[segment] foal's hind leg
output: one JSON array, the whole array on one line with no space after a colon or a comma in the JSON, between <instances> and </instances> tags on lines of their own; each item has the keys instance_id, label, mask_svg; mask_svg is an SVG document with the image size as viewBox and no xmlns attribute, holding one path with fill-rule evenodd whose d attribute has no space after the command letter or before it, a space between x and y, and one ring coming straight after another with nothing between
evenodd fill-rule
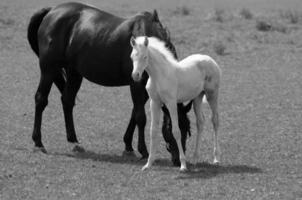
<instances>
[{"instance_id":1,"label":"foal's hind leg","mask_svg":"<svg viewBox=\"0 0 302 200\"><path fill-rule=\"evenodd\" d=\"M203 130L204 124L204 116L202 112L202 101L204 94L202 93L195 99L194 99L193 103L193 107L196 118L197 132L197 134L195 142L195 149L193 154L193 158L192 162L195 164L196 164L199 157L199 151L200 137Z\"/></svg>"},{"instance_id":2,"label":"foal's hind leg","mask_svg":"<svg viewBox=\"0 0 302 200\"><path fill-rule=\"evenodd\" d=\"M67 137L67 141L71 143L71 144L75 144L74 149L76 151L83 151L83 149L77 145L78 144L78 140L75 131L73 117L73 108L75 104L75 101L76 95L81 85L82 81L82 76L77 73L77 72L70 69L67 74L67 79L63 93L61 98L63 107Z\"/></svg>"},{"instance_id":3,"label":"foal's hind leg","mask_svg":"<svg viewBox=\"0 0 302 200\"><path fill-rule=\"evenodd\" d=\"M35 108L34 127L32 137L33 140L35 144L35 148L39 149L43 152L46 153L46 151L43 144L41 140L41 131L42 115L44 110L48 103L48 96L53 82L54 72L54 71L40 63L41 70L41 74L40 81L37 91L35 95Z\"/></svg>"},{"instance_id":4,"label":"foal's hind leg","mask_svg":"<svg viewBox=\"0 0 302 200\"><path fill-rule=\"evenodd\" d=\"M214 89L216 90L211 90L206 92L207 100L209 104L212 111L212 120L214 132L213 142L214 144L214 153L213 151L214 156L214 160L213 162L214 164L219 163L219 159L220 149L218 141L218 133L219 123L218 104L218 89Z\"/></svg>"}]
</instances>

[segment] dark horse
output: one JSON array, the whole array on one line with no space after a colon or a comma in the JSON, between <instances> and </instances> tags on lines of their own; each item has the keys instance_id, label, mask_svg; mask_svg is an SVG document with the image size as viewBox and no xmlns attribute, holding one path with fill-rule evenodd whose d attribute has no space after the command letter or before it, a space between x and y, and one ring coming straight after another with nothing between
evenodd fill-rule
<instances>
[{"instance_id":1,"label":"dark horse","mask_svg":"<svg viewBox=\"0 0 302 200\"><path fill-rule=\"evenodd\" d=\"M167 46L173 53L177 57L175 49L170 39L167 29L163 27L155 10L154 13L142 12L128 19L118 17L90 6L78 3L65 3L52 8L44 8L36 12L31 19L28 28L28 40L32 49L38 55L41 73L39 85L35 97L35 113L33 133L32 138L37 148L46 153L46 151L41 140L41 131L42 113L48 103L48 96L53 82L62 94L61 98L63 107L68 142L77 145L78 141L75 131L73 119L73 109L75 102L75 98L80 87L83 77L94 83L105 86L121 86L130 85L131 95L134 106L129 124L124 136L125 148L125 152L133 152L132 143L133 136L136 124L138 128L138 150L144 159L149 156L145 143L144 130L146 122L146 117L144 106L148 98L145 87L148 77L146 73L140 82L135 82L131 79L132 65L130 57L131 49L130 40L131 36L137 36L144 35L157 37L165 41ZM167 149L172 153L172 160L175 165L179 165L178 152L176 142L171 133L171 123L168 110L163 108L165 112L163 127L163 135L167 144ZM185 148L186 137L190 132L190 126L187 112L190 110L191 104L186 105L178 104L179 122L182 132L182 143Z\"/></svg>"}]
</instances>

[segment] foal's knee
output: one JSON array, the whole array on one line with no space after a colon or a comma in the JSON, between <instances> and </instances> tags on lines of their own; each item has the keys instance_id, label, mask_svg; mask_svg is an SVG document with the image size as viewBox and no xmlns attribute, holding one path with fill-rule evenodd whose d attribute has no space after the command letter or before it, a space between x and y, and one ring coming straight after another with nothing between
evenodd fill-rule
<instances>
[{"instance_id":1,"label":"foal's knee","mask_svg":"<svg viewBox=\"0 0 302 200\"><path fill-rule=\"evenodd\" d=\"M181 133L179 129L175 128L173 128L172 133L173 131L173 136L174 136L176 141L181 140Z\"/></svg>"}]
</instances>

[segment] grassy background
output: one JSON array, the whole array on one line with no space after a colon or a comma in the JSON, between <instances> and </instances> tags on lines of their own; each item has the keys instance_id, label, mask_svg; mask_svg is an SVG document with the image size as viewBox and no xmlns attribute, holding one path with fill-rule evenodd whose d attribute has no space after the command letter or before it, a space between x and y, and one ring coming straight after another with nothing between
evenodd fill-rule
<instances>
[{"instance_id":1,"label":"grassy background","mask_svg":"<svg viewBox=\"0 0 302 200\"><path fill-rule=\"evenodd\" d=\"M142 172L140 170L145 161L121 156L124 146L122 138L129 120L132 106L128 87L114 88L106 88L84 81L79 93L74 115L78 138L87 151L85 154L72 154L67 144L59 92L54 87L49 98L49 104L44 113L42 133L44 143L49 154L33 153L31 137L34 113L34 96L39 80L38 60L30 48L26 39L26 31L29 18L38 8L55 5L64 1L56 0L1 0L0 5L0 160L0 199L302 199L302 123L301 83L302 67L302 10L302 3L298 0L283 1L267 0L230 0L222 1L191 0L183 1L161 0L157 1L123 0L104 1L96 0L84 1L121 16L130 16L141 10L158 10L162 22L168 26L180 58L196 53L210 54L222 68L223 73L220 97L220 113L221 117L220 138L222 154L221 165L217 167L207 164L212 161L212 131L208 106L204 106L207 120L202 140L200 163L196 166L190 166L191 170L187 173L179 173L177 168L172 167L163 143L160 149L160 158L150 171ZM188 140L188 147L192 146L195 138L195 119L191 112L193 136ZM145 134L148 142L149 120ZM192 148L188 148L187 156L192 156ZM136 146L136 133L133 145Z\"/></svg>"}]
</instances>

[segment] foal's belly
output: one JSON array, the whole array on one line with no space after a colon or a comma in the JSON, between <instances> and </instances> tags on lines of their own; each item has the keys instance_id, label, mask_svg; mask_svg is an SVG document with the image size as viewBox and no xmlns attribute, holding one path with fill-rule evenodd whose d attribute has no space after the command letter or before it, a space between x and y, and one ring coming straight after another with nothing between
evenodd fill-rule
<instances>
[{"instance_id":1,"label":"foal's belly","mask_svg":"<svg viewBox=\"0 0 302 200\"><path fill-rule=\"evenodd\" d=\"M178 86L177 99L179 103L188 101L196 98L204 89L204 81L203 76L199 70L190 70L192 71L187 71L183 73L182 72L178 78Z\"/></svg>"},{"instance_id":2,"label":"foal's belly","mask_svg":"<svg viewBox=\"0 0 302 200\"><path fill-rule=\"evenodd\" d=\"M187 88L186 90L180 89L178 93L177 98L178 103L181 103L189 101L194 99L198 96L200 95L203 90L203 86L198 86L194 88Z\"/></svg>"},{"instance_id":3,"label":"foal's belly","mask_svg":"<svg viewBox=\"0 0 302 200\"><path fill-rule=\"evenodd\" d=\"M131 76L127 72L123 71L121 66L120 66L116 63L109 63L103 62L103 64L93 63L86 62L86 64L80 65L77 66L77 71L85 78L90 81L100 85L107 86L122 86L129 85L131 81Z\"/></svg>"}]
</instances>

